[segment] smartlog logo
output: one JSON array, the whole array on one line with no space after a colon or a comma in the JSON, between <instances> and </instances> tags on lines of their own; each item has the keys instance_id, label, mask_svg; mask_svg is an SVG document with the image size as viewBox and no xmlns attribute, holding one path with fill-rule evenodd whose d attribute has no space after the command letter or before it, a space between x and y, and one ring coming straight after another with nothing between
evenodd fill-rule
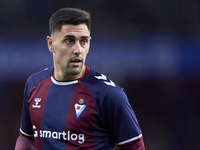
<instances>
[{"instance_id":1,"label":"smartlog logo","mask_svg":"<svg viewBox=\"0 0 200 150\"><path fill-rule=\"evenodd\" d=\"M35 124L34 126L33 124L34 136L35 138L39 137L43 138L47 138L66 140L70 141L70 140L74 141L78 141L78 143L83 144L85 142L84 135L85 134L81 134L71 133L70 131L64 132L66 131L60 132L54 131L42 130L37 131L36 128Z\"/></svg>"}]
</instances>

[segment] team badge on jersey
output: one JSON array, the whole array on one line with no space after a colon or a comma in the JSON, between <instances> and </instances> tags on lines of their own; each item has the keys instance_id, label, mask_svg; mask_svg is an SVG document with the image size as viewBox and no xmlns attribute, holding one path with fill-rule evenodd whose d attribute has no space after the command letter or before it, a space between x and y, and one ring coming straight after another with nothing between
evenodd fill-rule
<instances>
[{"instance_id":1,"label":"team badge on jersey","mask_svg":"<svg viewBox=\"0 0 200 150\"><path fill-rule=\"evenodd\" d=\"M77 118L78 118L83 111L86 107L85 103L84 105L83 102L84 104L84 99L79 99L79 104L77 103L74 105Z\"/></svg>"}]
</instances>

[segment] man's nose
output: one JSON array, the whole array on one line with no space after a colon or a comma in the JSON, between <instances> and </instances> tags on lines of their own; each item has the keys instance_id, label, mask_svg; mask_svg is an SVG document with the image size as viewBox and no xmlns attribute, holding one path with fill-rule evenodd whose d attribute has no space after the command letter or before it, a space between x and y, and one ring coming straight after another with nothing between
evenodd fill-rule
<instances>
[{"instance_id":1,"label":"man's nose","mask_svg":"<svg viewBox=\"0 0 200 150\"><path fill-rule=\"evenodd\" d=\"M82 48L79 41L78 40L75 44L74 51L75 54L80 54L82 52Z\"/></svg>"}]
</instances>

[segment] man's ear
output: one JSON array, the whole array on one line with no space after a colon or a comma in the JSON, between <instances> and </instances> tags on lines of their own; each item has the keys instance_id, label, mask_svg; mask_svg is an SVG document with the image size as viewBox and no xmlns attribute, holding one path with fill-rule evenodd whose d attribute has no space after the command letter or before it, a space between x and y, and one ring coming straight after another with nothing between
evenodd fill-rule
<instances>
[{"instance_id":1,"label":"man's ear","mask_svg":"<svg viewBox=\"0 0 200 150\"><path fill-rule=\"evenodd\" d=\"M47 36L46 41L47 39L47 44L50 52L53 53L54 52L53 41L53 40L51 36Z\"/></svg>"}]
</instances>

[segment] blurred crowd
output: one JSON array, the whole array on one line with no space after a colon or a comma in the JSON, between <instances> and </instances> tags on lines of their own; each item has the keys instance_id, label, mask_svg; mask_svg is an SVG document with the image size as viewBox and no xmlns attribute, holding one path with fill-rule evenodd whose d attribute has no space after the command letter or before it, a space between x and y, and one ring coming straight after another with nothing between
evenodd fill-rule
<instances>
[{"instance_id":1,"label":"blurred crowd","mask_svg":"<svg viewBox=\"0 0 200 150\"><path fill-rule=\"evenodd\" d=\"M48 20L51 14L56 10L62 7L76 7L84 9L90 12L92 16L93 29L93 33L113 36L116 35L126 35L147 34L161 33L166 34L196 34L200 32L199 25L200 27L200 11L199 9L200 1L196 0L177 0L173 1L165 0L151 0L153 1L145 0L140 1L130 0L102 1L98 0L94 1L87 0L79 1L66 0L68 1L58 0L54 1L42 0L38 1L38 0L12 0L8 1L0 1L0 32L7 35L11 34L32 35L36 35L48 32Z\"/></svg>"}]
</instances>

